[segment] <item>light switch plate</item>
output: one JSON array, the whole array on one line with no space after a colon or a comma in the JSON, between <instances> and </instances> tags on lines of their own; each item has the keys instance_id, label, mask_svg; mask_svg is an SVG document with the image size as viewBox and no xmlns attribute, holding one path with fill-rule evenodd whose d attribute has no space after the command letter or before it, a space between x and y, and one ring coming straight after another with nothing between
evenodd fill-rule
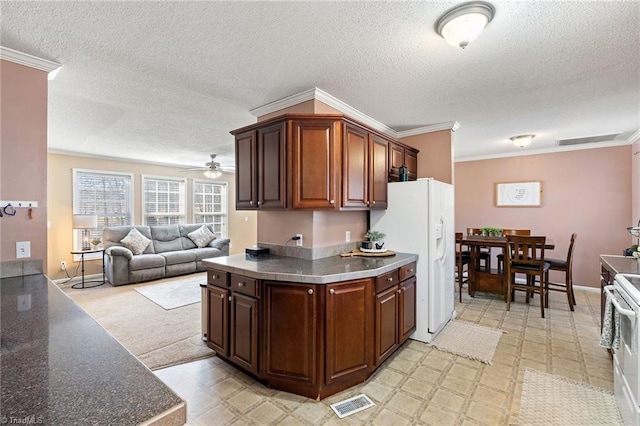
<instances>
[{"instance_id":1,"label":"light switch plate","mask_svg":"<svg viewBox=\"0 0 640 426\"><path fill-rule=\"evenodd\" d=\"M30 245L30 241L22 241L20 242L16 242L16 257L17 259L22 258L27 258L31 257Z\"/></svg>"}]
</instances>

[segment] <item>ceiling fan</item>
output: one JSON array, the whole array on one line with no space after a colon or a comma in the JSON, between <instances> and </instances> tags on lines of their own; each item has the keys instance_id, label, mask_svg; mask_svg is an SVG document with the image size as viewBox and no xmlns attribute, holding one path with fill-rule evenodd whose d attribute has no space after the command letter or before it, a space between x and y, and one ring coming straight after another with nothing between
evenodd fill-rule
<instances>
[{"instance_id":1,"label":"ceiling fan","mask_svg":"<svg viewBox=\"0 0 640 426\"><path fill-rule=\"evenodd\" d=\"M208 178L213 179L217 178L221 176L223 172L234 172L230 169L223 168L220 163L215 161L216 154L210 154L211 158L211 161L205 163L205 167L201 167L185 169L185 171L189 171L200 170L204 171L204 175Z\"/></svg>"}]
</instances>

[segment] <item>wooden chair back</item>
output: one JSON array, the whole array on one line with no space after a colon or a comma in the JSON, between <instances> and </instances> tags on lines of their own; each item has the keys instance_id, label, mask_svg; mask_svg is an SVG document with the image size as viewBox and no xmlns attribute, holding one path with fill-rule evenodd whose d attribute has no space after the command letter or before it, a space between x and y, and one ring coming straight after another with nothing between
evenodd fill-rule
<instances>
[{"instance_id":1,"label":"wooden chair back","mask_svg":"<svg viewBox=\"0 0 640 426\"><path fill-rule=\"evenodd\" d=\"M481 228L467 228L467 235L482 235L482 233Z\"/></svg>"},{"instance_id":2,"label":"wooden chair back","mask_svg":"<svg viewBox=\"0 0 640 426\"><path fill-rule=\"evenodd\" d=\"M544 265L544 258L546 237L542 236L525 236L509 235L507 240L508 250L506 250L506 268L507 274L518 273L525 273L530 274L535 272L542 274Z\"/></svg>"},{"instance_id":3,"label":"wooden chair back","mask_svg":"<svg viewBox=\"0 0 640 426\"><path fill-rule=\"evenodd\" d=\"M531 230L527 229L503 229L502 235L506 237L511 235L530 236L531 234Z\"/></svg>"}]
</instances>

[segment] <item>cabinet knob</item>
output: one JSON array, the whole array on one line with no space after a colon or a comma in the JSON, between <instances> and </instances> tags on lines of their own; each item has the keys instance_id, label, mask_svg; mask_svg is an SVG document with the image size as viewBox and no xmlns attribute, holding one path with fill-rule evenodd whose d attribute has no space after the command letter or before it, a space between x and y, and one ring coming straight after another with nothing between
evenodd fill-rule
<instances>
[{"instance_id":1,"label":"cabinet knob","mask_svg":"<svg viewBox=\"0 0 640 426\"><path fill-rule=\"evenodd\" d=\"M220 278L216 275L212 275L212 279L217 279Z\"/></svg>"},{"instance_id":2,"label":"cabinet knob","mask_svg":"<svg viewBox=\"0 0 640 426\"><path fill-rule=\"evenodd\" d=\"M329 293L331 294L335 294L335 290L334 289L330 289Z\"/></svg>"},{"instance_id":3,"label":"cabinet knob","mask_svg":"<svg viewBox=\"0 0 640 426\"><path fill-rule=\"evenodd\" d=\"M376 204L375 200L371 202L373 203L371 204L375 205Z\"/></svg>"},{"instance_id":4,"label":"cabinet knob","mask_svg":"<svg viewBox=\"0 0 640 426\"><path fill-rule=\"evenodd\" d=\"M308 294L311 295L315 292L314 291L313 289L308 289Z\"/></svg>"},{"instance_id":5,"label":"cabinet knob","mask_svg":"<svg viewBox=\"0 0 640 426\"><path fill-rule=\"evenodd\" d=\"M408 270L412 273L415 272L413 268L412 268Z\"/></svg>"},{"instance_id":6,"label":"cabinet knob","mask_svg":"<svg viewBox=\"0 0 640 426\"><path fill-rule=\"evenodd\" d=\"M393 277L389 277L388 280L390 282L394 281L393 280Z\"/></svg>"},{"instance_id":7,"label":"cabinet knob","mask_svg":"<svg viewBox=\"0 0 640 426\"><path fill-rule=\"evenodd\" d=\"M232 296L229 296L228 299L230 301L232 301L233 297L232 299Z\"/></svg>"},{"instance_id":8,"label":"cabinet knob","mask_svg":"<svg viewBox=\"0 0 640 426\"><path fill-rule=\"evenodd\" d=\"M401 288L400 290L399 288L397 291L398 294L401 294L402 292Z\"/></svg>"},{"instance_id":9,"label":"cabinet knob","mask_svg":"<svg viewBox=\"0 0 640 426\"><path fill-rule=\"evenodd\" d=\"M368 201L366 202L367 206L370 206L370 202Z\"/></svg>"},{"instance_id":10,"label":"cabinet knob","mask_svg":"<svg viewBox=\"0 0 640 426\"><path fill-rule=\"evenodd\" d=\"M258 201L257 204L259 207L261 205L261 201Z\"/></svg>"},{"instance_id":11,"label":"cabinet knob","mask_svg":"<svg viewBox=\"0 0 640 426\"><path fill-rule=\"evenodd\" d=\"M224 294L221 294L220 297L222 299L224 299L225 295L224 297Z\"/></svg>"},{"instance_id":12,"label":"cabinet knob","mask_svg":"<svg viewBox=\"0 0 640 426\"><path fill-rule=\"evenodd\" d=\"M330 204L333 204L331 205L335 204L335 202L332 198L332 200L330 200Z\"/></svg>"},{"instance_id":13,"label":"cabinet knob","mask_svg":"<svg viewBox=\"0 0 640 426\"><path fill-rule=\"evenodd\" d=\"M245 285L245 283L243 282L238 282L238 287L244 287Z\"/></svg>"},{"instance_id":14,"label":"cabinet knob","mask_svg":"<svg viewBox=\"0 0 640 426\"><path fill-rule=\"evenodd\" d=\"M251 205L253 205L254 204L252 199L249 203Z\"/></svg>"}]
</instances>

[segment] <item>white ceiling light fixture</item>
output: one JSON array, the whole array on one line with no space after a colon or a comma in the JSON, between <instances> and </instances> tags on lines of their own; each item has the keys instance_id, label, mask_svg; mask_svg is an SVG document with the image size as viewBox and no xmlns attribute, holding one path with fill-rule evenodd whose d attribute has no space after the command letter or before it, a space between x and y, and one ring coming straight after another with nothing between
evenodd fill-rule
<instances>
[{"instance_id":1,"label":"white ceiling light fixture","mask_svg":"<svg viewBox=\"0 0 640 426\"><path fill-rule=\"evenodd\" d=\"M222 175L222 171L218 170L208 170L204 171L204 173L205 176L210 179L214 179L218 178Z\"/></svg>"},{"instance_id":2,"label":"white ceiling light fixture","mask_svg":"<svg viewBox=\"0 0 640 426\"><path fill-rule=\"evenodd\" d=\"M512 137L510 139L514 144L520 148L522 148L528 145L532 140L535 136L536 135L530 134L526 135L520 135Z\"/></svg>"},{"instance_id":3,"label":"white ceiling light fixture","mask_svg":"<svg viewBox=\"0 0 640 426\"><path fill-rule=\"evenodd\" d=\"M490 4L485 2L475 1L461 4L448 11L439 18L436 24L436 32L440 35L450 44L464 49L468 44L475 40L486 26L492 19L495 13L495 8Z\"/></svg>"}]
</instances>

